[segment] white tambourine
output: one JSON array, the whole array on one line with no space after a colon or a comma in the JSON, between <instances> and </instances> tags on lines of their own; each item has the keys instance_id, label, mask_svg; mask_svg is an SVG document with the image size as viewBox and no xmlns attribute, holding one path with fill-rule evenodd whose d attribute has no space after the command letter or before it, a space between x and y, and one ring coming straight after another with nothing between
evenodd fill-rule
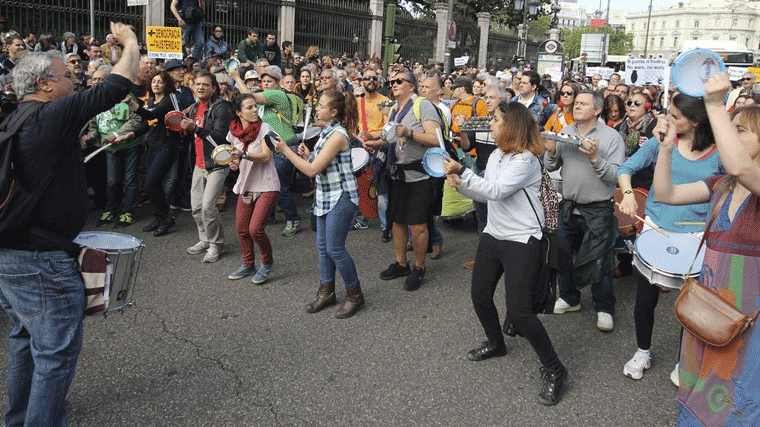
<instances>
[{"instance_id":1,"label":"white tambourine","mask_svg":"<svg viewBox=\"0 0 760 427\"><path fill-rule=\"evenodd\" d=\"M395 122L387 122L383 127L381 131L381 139L388 143L394 143L398 142L398 137L396 133L396 129L399 123Z\"/></svg>"},{"instance_id":2,"label":"white tambourine","mask_svg":"<svg viewBox=\"0 0 760 427\"><path fill-rule=\"evenodd\" d=\"M726 67L721 56L710 50L706 49L694 49L680 54L674 61L672 69L672 80L680 92L693 97L703 97L705 94L704 84L714 75L725 71Z\"/></svg>"}]
</instances>

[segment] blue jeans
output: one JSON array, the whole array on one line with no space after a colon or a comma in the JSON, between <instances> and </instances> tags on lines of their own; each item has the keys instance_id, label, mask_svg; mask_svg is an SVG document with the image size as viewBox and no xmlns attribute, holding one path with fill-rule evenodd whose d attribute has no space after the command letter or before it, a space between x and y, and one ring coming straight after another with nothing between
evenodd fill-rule
<instances>
[{"instance_id":1,"label":"blue jeans","mask_svg":"<svg viewBox=\"0 0 760 427\"><path fill-rule=\"evenodd\" d=\"M592 284L591 289L595 311L614 314L616 301L611 272L602 272L602 281ZM581 215L571 214L569 223L565 223L561 214L558 227L560 231L564 232L568 240L576 250L588 228L585 220ZM561 298L566 301L569 305L574 306L580 303L580 291L577 286L573 281L570 273L560 276L559 287L559 293Z\"/></svg>"},{"instance_id":2,"label":"blue jeans","mask_svg":"<svg viewBox=\"0 0 760 427\"><path fill-rule=\"evenodd\" d=\"M387 176L380 176L376 184L376 189L378 201L378 216L380 221L381 229L386 231L386 229L390 230L391 227L388 227L387 220L387 212L389 197L388 199L389 184Z\"/></svg>"},{"instance_id":3,"label":"blue jeans","mask_svg":"<svg viewBox=\"0 0 760 427\"><path fill-rule=\"evenodd\" d=\"M278 203L282 210L287 220L292 221L302 219L298 213L296 204L290 190L293 180L294 172L295 170L293 165L283 154L274 154L274 161L280 182L280 193Z\"/></svg>"},{"instance_id":4,"label":"blue jeans","mask_svg":"<svg viewBox=\"0 0 760 427\"><path fill-rule=\"evenodd\" d=\"M327 215L317 216L317 247L319 254L320 279L322 283L335 283L335 274L336 266L340 273L346 288L352 288L360 285L355 264L345 245L346 239L351 228L354 215L358 208L351 200L349 195L344 191L337 204Z\"/></svg>"},{"instance_id":5,"label":"blue jeans","mask_svg":"<svg viewBox=\"0 0 760 427\"><path fill-rule=\"evenodd\" d=\"M174 167L177 157L177 152L176 148L165 147L161 149L151 150L147 156L147 171L144 183L144 189L149 196L153 207L153 214L158 218L165 219L169 213L169 205L167 201L167 195L171 194L176 176L176 169ZM171 176L173 171L175 176Z\"/></svg>"},{"instance_id":6,"label":"blue jeans","mask_svg":"<svg viewBox=\"0 0 760 427\"><path fill-rule=\"evenodd\" d=\"M78 357L82 347L85 301L84 286L80 277L75 260L63 251L40 252L0 249L0 304L14 324L9 334L7 374L7 384L9 407L4 417L5 426L65 426L65 404L66 396L76 371Z\"/></svg>"},{"instance_id":7,"label":"blue jeans","mask_svg":"<svg viewBox=\"0 0 760 427\"><path fill-rule=\"evenodd\" d=\"M195 44L192 55L198 62L200 62L205 44L203 32L202 23L193 24L187 24L182 30L183 47L189 45L189 38L192 38Z\"/></svg>"},{"instance_id":8,"label":"blue jeans","mask_svg":"<svg viewBox=\"0 0 760 427\"><path fill-rule=\"evenodd\" d=\"M138 190L138 166L140 154L142 147L138 145L134 147L111 153L112 152L106 152L107 166L107 202L105 210L111 212L129 213L134 214L137 208Z\"/></svg>"}]
</instances>

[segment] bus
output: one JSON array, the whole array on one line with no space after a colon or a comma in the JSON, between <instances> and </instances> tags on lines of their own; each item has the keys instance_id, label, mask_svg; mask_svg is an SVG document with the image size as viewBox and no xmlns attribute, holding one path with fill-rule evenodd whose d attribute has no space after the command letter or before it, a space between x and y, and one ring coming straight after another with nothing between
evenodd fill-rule
<instances>
[{"instance_id":1,"label":"bus","mask_svg":"<svg viewBox=\"0 0 760 427\"><path fill-rule=\"evenodd\" d=\"M754 54L747 47L732 40L690 40L681 44L676 54L671 58L670 65L672 65L674 60L682 53L691 50L700 48L710 50L721 56L726 66L745 67L749 67L754 66Z\"/></svg>"}]
</instances>

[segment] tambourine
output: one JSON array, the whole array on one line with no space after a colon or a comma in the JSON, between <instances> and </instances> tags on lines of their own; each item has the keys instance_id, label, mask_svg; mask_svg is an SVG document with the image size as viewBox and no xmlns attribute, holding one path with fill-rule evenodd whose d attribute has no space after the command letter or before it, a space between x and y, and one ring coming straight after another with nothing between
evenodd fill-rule
<instances>
[{"instance_id":1,"label":"tambourine","mask_svg":"<svg viewBox=\"0 0 760 427\"><path fill-rule=\"evenodd\" d=\"M672 80L680 92L693 97L703 97L705 94L704 84L714 75L725 71L726 67L721 56L710 50L706 49L694 49L680 54L674 61L672 69Z\"/></svg>"},{"instance_id":2,"label":"tambourine","mask_svg":"<svg viewBox=\"0 0 760 427\"><path fill-rule=\"evenodd\" d=\"M168 129L172 131L181 131L182 129L181 124L182 120L188 118L180 111L172 111L167 113L165 117L165 124Z\"/></svg>"},{"instance_id":3,"label":"tambourine","mask_svg":"<svg viewBox=\"0 0 760 427\"><path fill-rule=\"evenodd\" d=\"M425 153L422 160L422 165L427 174L433 177L440 178L445 176L446 174L443 166L447 158L450 157L446 151L438 146L433 148L429 148Z\"/></svg>"},{"instance_id":4,"label":"tambourine","mask_svg":"<svg viewBox=\"0 0 760 427\"><path fill-rule=\"evenodd\" d=\"M580 146L582 141L584 138L577 136L560 133L557 133L549 131L545 131L541 133L543 138L560 142L568 143L573 145Z\"/></svg>"},{"instance_id":5,"label":"tambourine","mask_svg":"<svg viewBox=\"0 0 760 427\"><path fill-rule=\"evenodd\" d=\"M387 122L383 127L381 131L381 139L389 143L393 143L398 142L398 137L396 134L396 127L400 124L396 122Z\"/></svg>"},{"instance_id":6,"label":"tambourine","mask_svg":"<svg viewBox=\"0 0 760 427\"><path fill-rule=\"evenodd\" d=\"M356 148L351 148L352 170L355 174L362 170L366 166L369 161L369 154L364 148L358 147L354 147Z\"/></svg>"},{"instance_id":7,"label":"tambourine","mask_svg":"<svg viewBox=\"0 0 760 427\"><path fill-rule=\"evenodd\" d=\"M231 162L232 156L233 146L226 144L224 145L219 145L212 151L211 157L215 164L222 166L226 166Z\"/></svg>"},{"instance_id":8,"label":"tambourine","mask_svg":"<svg viewBox=\"0 0 760 427\"><path fill-rule=\"evenodd\" d=\"M233 70L238 68L240 64L239 60L235 58L230 58L230 59L226 61L225 68L228 74Z\"/></svg>"}]
</instances>

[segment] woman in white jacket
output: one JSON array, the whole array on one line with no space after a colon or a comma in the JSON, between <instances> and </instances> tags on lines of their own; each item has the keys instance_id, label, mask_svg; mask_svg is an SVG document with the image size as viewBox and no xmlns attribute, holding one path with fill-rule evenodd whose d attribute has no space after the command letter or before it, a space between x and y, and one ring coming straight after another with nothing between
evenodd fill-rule
<instances>
[{"instance_id":1,"label":"woman in white jacket","mask_svg":"<svg viewBox=\"0 0 760 427\"><path fill-rule=\"evenodd\" d=\"M546 331L533 310L532 298L540 271L543 251L541 242L544 213L539 198L542 167L538 158L543 152L543 141L536 123L528 108L517 102L502 102L497 108L490 123L492 135L498 147L489 157L484 176L480 177L451 159L444 165L449 185L455 186L461 194L488 205L487 223L479 242L472 279L471 296L475 310L487 336L487 341L467 354L468 360L477 361L506 355L507 351L493 298L498 281L505 271L510 271L505 277L507 316L518 334L526 337L540 358L543 385L538 397L539 403L550 406L557 403L567 382L568 373L556 354Z\"/></svg>"}]
</instances>

